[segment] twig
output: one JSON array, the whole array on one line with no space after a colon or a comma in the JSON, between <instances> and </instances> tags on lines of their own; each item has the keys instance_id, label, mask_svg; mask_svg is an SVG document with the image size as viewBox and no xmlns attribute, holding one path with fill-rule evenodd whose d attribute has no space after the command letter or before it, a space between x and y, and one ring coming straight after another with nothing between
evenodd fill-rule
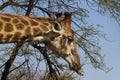
<instances>
[{"instance_id":1,"label":"twig","mask_svg":"<svg viewBox=\"0 0 120 80\"><path fill-rule=\"evenodd\" d=\"M5 64L5 68L2 74L1 80L7 80L7 77L9 73L10 68L13 63L15 59L17 54L18 54L18 51L22 45L22 43L18 43L14 48L12 53L11 54L11 55L9 59Z\"/></svg>"},{"instance_id":2,"label":"twig","mask_svg":"<svg viewBox=\"0 0 120 80\"><path fill-rule=\"evenodd\" d=\"M33 10L34 4L34 0L29 0L28 8L26 14L24 15L29 16L30 15L32 8Z\"/></svg>"},{"instance_id":3,"label":"twig","mask_svg":"<svg viewBox=\"0 0 120 80\"><path fill-rule=\"evenodd\" d=\"M38 49L42 54L46 60L49 67L50 73L51 76L53 80L57 80L58 78L58 76L55 70L53 69L52 64L52 63L49 58L46 52L46 49L45 49L41 47L36 45L32 45L33 47Z\"/></svg>"}]
</instances>

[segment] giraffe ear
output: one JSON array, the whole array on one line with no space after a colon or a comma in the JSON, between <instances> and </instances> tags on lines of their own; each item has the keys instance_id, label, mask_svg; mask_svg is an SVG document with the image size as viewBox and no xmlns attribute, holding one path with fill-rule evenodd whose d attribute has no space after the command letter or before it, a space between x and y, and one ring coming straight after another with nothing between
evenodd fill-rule
<instances>
[{"instance_id":1,"label":"giraffe ear","mask_svg":"<svg viewBox=\"0 0 120 80\"><path fill-rule=\"evenodd\" d=\"M57 32L61 31L61 27L59 23L55 22L52 23L52 28L54 32Z\"/></svg>"}]
</instances>

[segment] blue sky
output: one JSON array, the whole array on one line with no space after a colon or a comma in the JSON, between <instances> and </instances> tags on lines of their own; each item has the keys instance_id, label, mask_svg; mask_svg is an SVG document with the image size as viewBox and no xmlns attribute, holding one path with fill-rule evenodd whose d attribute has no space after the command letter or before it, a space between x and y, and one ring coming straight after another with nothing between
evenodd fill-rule
<instances>
[{"instance_id":1,"label":"blue sky","mask_svg":"<svg viewBox=\"0 0 120 80\"><path fill-rule=\"evenodd\" d=\"M112 18L102 16L97 13L96 13L92 11L90 14L90 18L87 20L91 23L94 23L103 25L104 27L103 26L102 30L106 35L107 33L107 37L108 41L101 39L100 44L102 48L101 54L102 53L106 55L105 58L105 62L108 67L112 67L112 69L109 73L105 73L105 72L98 69L94 69L91 65L88 65L84 66L84 73L85 73L83 77L81 77L81 80L116 80L120 79L120 63L117 61L120 61L120 34L119 36L120 32L120 28L119 25L114 21L116 20L110 19Z\"/></svg>"},{"instance_id":2,"label":"blue sky","mask_svg":"<svg viewBox=\"0 0 120 80\"><path fill-rule=\"evenodd\" d=\"M117 61L120 61L120 28L119 26L114 19L109 18L111 17L107 17L101 16L101 15L97 13L92 11L90 14L90 18L88 20L89 22L97 24L100 24L104 26L102 29L102 30L106 35L108 40L107 41L102 39L100 40L100 44L102 48L101 54L102 53L106 55L105 58L105 62L107 66L112 68L112 70L110 72L106 73L105 72L98 69L95 69L91 67L93 66L89 65L84 66L84 73L85 71L84 77L81 77L81 80L116 80L120 79L120 63Z\"/></svg>"}]
</instances>

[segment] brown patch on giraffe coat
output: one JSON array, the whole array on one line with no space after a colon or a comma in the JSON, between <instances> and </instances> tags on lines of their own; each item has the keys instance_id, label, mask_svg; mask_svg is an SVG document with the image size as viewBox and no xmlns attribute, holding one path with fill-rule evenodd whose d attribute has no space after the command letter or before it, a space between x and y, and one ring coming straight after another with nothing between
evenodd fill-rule
<instances>
[{"instance_id":1,"label":"brown patch on giraffe coat","mask_svg":"<svg viewBox=\"0 0 120 80\"><path fill-rule=\"evenodd\" d=\"M9 34L6 36L6 40L7 42L10 41L10 40L12 36L12 34Z\"/></svg>"},{"instance_id":2,"label":"brown patch on giraffe coat","mask_svg":"<svg viewBox=\"0 0 120 80\"><path fill-rule=\"evenodd\" d=\"M24 42L24 40L25 42L28 37L26 36L24 36L19 39Z\"/></svg>"},{"instance_id":3,"label":"brown patch on giraffe coat","mask_svg":"<svg viewBox=\"0 0 120 80\"><path fill-rule=\"evenodd\" d=\"M2 20L8 22L10 22L11 19L6 17L1 17Z\"/></svg>"},{"instance_id":4,"label":"brown patch on giraffe coat","mask_svg":"<svg viewBox=\"0 0 120 80\"><path fill-rule=\"evenodd\" d=\"M25 32L26 36L30 36L31 34L31 27L27 27L25 30Z\"/></svg>"},{"instance_id":5,"label":"brown patch on giraffe coat","mask_svg":"<svg viewBox=\"0 0 120 80\"><path fill-rule=\"evenodd\" d=\"M17 32L13 35L13 39L12 37L11 42L19 42L20 41L20 37L22 33L21 32Z\"/></svg>"},{"instance_id":6,"label":"brown patch on giraffe coat","mask_svg":"<svg viewBox=\"0 0 120 80\"><path fill-rule=\"evenodd\" d=\"M37 22L33 20L29 20L32 27L33 26L37 26L39 24Z\"/></svg>"},{"instance_id":7,"label":"brown patch on giraffe coat","mask_svg":"<svg viewBox=\"0 0 120 80\"><path fill-rule=\"evenodd\" d=\"M17 32L15 33L13 38L20 38L20 37L22 33L21 32Z\"/></svg>"},{"instance_id":8,"label":"brown patch on giraffe coat","mask_svg":"<svg viewBox=\"0 0 120 80\"><path fill-rule=\"evenodd\" d=\"M66 42L65 36L64 38L63 36L61 40L60 38L61 47L62 49L67 50L67 47L65 46Z\"/></svg>"},{"instance_id":9,"label":"brown patch on giraffe coat","mask_svg":"<svg viewBox=\"0 0 120 80\"><path fill-rule=\"evenodd\" d=\"M22 18L21 22L26 25L29 25L28 21L27 21L23 19Z\"/></svg>"},{"instance_id":10,"label":"brown patch on giraffe coat","mask_svg":"<svg viewBox=\"0 0 120 80\"><path fill-rule=\"evenodd\" d=\"M3 28L3 24L0 20L0 30L1 32Z\"/></svg>"},{"instance_id":11,"label":"brown patch on giraffe coat","mask_svg":"<svg viewBox=\"0 0 120 80\"><path fill-rule=\"evenodd\" d=\"M40 17L29 17L32 19L39 20L41 22L48 22L52 20L50 18Z\"/></svg>"},{"instance_id":12,"label":"brown patch on giraffe coat","mask_svg":"<svg viewBox=\"0 0 120 80\"><path fill-rule=\"evenodd\" d=\"M13 19L12 22L14 23L18 23L20 21L17 19Z\"/></svg>"},{"instance_id":13,"label":"brown patch on giraffe coat","mask_svg":"<svg viewBox=\"0 0 120 80\"><path fill-rule=\"evenodd\" d=\"M33 33L35 36L40 35L42 35L42 31L38 28L33 28Z\"/></svg>"},{"instance_id":14,"label":"brown patch on giraffe coat","mask_svg":"<svg viewBox=\"0 0 120 80\"><path fill-rule=\"evenodd\" d=\"M49 23L43 22L44 25L49 26Z\"/></svg>"},{"instance_id":15,"label":"brown patch on giraffe coat","mask_svg":"<svg viewBox=\"0 0 120 80\"><path fill-rule=\"evenodd\" d=\"M0 33L0 42L2 42L3 34Z\"/></svg>"},{"instance_id":16,"label":"brown patch on giraffe coat","mask_svg":"<svg viewBox=\"0 0 120 80\"><path fill-rule=\"evenodd\" d=\"M0 41L3 37L3 34L0 33Z\"/></svg>"},{"instance_id":17,"label":"brown patch on giraffe coat","mask_svg":"<svg viewBox=\"0 0 120 80\"><path fill-rule=\"evenodd\" d=\"M4 29L5 32L11 32L15 29L13 29L13 25L9 23L6 23Z\"/></svg>"},{"instance_id":18,"label":"brown patch on giraffe coat","mask_svg":"<svg viewBox=\"0 0 120 80\"><path fill-rule=\"evenodd\" d=\"M47 31L50 30L46 27L48 26L42 25L40 25L40 27L43 31Z\"/></svg>"},{"instance_id":19,"label":"brown patch on giraffe coat","mask_svg":"<svg viewBox=\"0 0 120 80\"><path fill-rule=\"evenodd\" d=\"M23 24L20 23L15 25L16 27L16 29L20 30L24 29L25 26Z\"/></svg>"},{"instance_id":20,"label":"brown patch on giraffe coat","mask_svg":"<svg viewBox=\"0 0 120 80\"><path fill-rule=\"evenodd\" d=\"M16 15L8 14L2 14L5 15L5 16L10 18L13 17L11 18L16 17Z\"/></svg>"}]
</instances>

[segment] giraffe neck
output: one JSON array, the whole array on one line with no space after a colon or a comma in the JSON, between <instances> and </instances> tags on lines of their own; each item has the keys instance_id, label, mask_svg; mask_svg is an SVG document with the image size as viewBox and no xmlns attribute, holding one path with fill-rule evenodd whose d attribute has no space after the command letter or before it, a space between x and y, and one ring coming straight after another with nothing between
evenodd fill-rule
<instances>
[{"instance_id":1,"label":"giraffe neck","mask_svg":"<svg viewBox=\"0 0 120 80\"><path fill-rule=\"evenodd\" d=\"M44 35L45 35L50 32L51 32L51 28L52 30L51 25L52 27L51 20L49 18L31 17L21 16L6 14L0 14L0 43L9 43L24 42L36 40L41 40L41 42L44 38L43 39Z\"/></svg>"}]
</instances>

